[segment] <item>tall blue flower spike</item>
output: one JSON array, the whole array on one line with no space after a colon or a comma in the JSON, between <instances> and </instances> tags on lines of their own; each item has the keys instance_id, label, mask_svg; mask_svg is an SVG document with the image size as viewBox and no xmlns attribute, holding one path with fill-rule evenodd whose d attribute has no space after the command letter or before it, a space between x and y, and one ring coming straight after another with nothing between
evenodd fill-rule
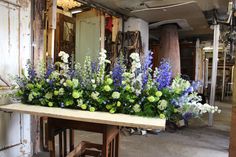
<instances>
[{"instance_id":1,"label":"tall blue flower spike","mask_svg":"<svg viewBox=\"0 0 236 157\"><path fill-rule=\"evenodd\" d=\"M33 81L36 76L36 72L33 66L30 62L31 61L28 61L26 66L28 71L28 76L31 81Z\"/></svg>"},{"instance_id":2,"label":"tall blue flower spike","mask_svg":"<svg viewBox=\"0 0 236 157\"><path fill-rule=\"evenodd\" d=\"M123 80L122 75L124 70L119 60L118 60L117 64L116 62L112 71L112 78L114 82L114 86L117 87L121 86L122 82L122 78Z\"/></svg>"},{"instance_id":3,"label":"tall blue flower spike","mask_svg":"<svg viewBox=\"0 0 236 157\"><path fill-rule=\"evenodd\" d=\"M161 62L159 67L158 68L158 75L156 77L156 81L158 85L158 90L161 90L169 85L170 85L172 77L172 69L171 65L169 61L165 59L164 58Z\"/></svg>"},{"instance_id":4,"label":"tall blue flower spike","mask_svg":"<svg viewBox=\"0 0 236 157\"><path fill-rule=\"evenodd\" d=\"M142 83L144 88L146 84L147 84L149 75L150 73L149 74L149 69L151 69L153 65L152 62L153 58L152 54L154 53L150 51L149 52L145 54L145 56L142 69L142 75L143 73L142 78Z\"/></svg>"}]
</instances>

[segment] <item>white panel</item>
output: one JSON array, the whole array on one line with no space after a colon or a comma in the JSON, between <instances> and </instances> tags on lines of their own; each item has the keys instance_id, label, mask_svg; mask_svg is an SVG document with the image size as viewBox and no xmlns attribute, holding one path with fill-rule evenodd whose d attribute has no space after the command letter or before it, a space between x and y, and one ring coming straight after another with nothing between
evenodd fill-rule
<instances>
[{"instance_id":1,"label":"white panel","mask_svg":"<svg viewBox=\"0 0 236 157\"><path fill-rule=\"evenodd\" d=\"M20 129L20 115L19 113L15 113L9 114L11 113L5 113L0 111L0 145L0 149L1 149L12 146L16 145L21 143L21 139L20 138L21 134ZM5 136L7 135L14 135L12 136Z\"/></svg>"},{"instance_id":2,"label":"white panel","mask_svg":"<svg viewBox=\"0 0 236 157\"><path fill-rule=\"evenodd\" d=\"M2 2L0 4L1 15L0 18L1 23L0 28L0 49L1 55L0 60L1 58L0 67L0 76L6 80L10 80L9 75L8 77L9 74L13 75L17 75L19 71L19 15L19 8L10 4L9 4ZM1 112L0 113L0 149L2 149L16 145L21 143L21 141L20 114L16 113L12 114ZM4 92L0 91L0 94ZM7 136L9 135L15 135L13 136Z\"/></svg>"}]
</instances>

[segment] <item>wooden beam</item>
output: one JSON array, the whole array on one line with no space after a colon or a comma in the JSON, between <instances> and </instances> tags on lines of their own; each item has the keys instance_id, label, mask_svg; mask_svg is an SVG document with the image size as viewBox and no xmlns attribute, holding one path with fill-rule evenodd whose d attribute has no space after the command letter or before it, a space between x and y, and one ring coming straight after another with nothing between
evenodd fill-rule
<instances>
[{"instance_id":1,"label":"wooden beam","mask_svg":"<svg viewBox=\"0 0 236 157\"><path fill-rule=\"evenodd\" d=\"M45 37L44 33L45 29L45 18L46 4L46 0L34 0L33 13L33 62L36 68L40 61L45 61L45 55L46 57L45 48Z\"/></svg>"},{"instance_id":2,"label":"wooden beam","mask_svg":"<svg viewBox=\"0 0 236 157\"><path fill-rule=\"evenodd\" d=\"M55 38L56 22L56 17L57 13L56 15L57 9L57 0L48 0L48 29L47 34L48 38L47 47L48 45L47 52L49 54L47 54L50 59L52 59L53 62L54 60L54 44Z\"/></svg>"}]
</instances>

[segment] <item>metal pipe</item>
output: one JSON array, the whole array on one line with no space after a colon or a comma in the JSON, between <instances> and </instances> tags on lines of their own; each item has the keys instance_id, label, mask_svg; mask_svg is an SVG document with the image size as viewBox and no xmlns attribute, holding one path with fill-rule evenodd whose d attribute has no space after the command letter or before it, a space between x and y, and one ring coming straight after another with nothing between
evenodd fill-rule
<instances>
[{"instance_id":1,"label":"metal pipe","mask_svg":"<svg viewBox=\"0 0 236 157\"><path fill-rule=\"evenodd\" d=\"M225 100L224 99L225 89L225 74L226 60L226 51L224 51L224 57L223 70L223 75L222 86L222 90L221 101Z\"/></svg>"},{"instance_id":2,"label":"metal pipe","mask_svg":"<svg viewBox=\"0 0 236 157\"><path fill-rule=\"evenodd\" d=\"M217 68L218 54L219 40L220 32L220 28L219 24L215 24L217 25L214 25L214 32L213 49L213 53L212 70L211 86L210 99L210 105L214 106L215 104L215 93L217 77ZM209 126L213 126L213 114L211 113L209 113L209 119L208 124Z\"/></svg>"},{"instance_id":3,"label":"metal pipe","mask_svg":"<svg viewBox=\"0 0 236 157\"><path fill-rule=\"evenodd\" d=\"M209 61L207 57L205 60L205 88L208 88L208 73Z\"/></svg>"}]
</instances>

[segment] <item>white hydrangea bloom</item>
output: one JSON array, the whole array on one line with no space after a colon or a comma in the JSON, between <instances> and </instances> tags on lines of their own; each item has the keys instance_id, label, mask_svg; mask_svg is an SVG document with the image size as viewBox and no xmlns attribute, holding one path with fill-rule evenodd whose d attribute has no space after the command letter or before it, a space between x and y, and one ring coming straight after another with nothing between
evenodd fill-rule
<instances>
[{"instance_id":1,"label":"white hydrangea bloom","mask_svg":"<svg viewBox=\"0 0 236 157\"><path fill-rule=\"evenodd\" d=\"M60 51L58 55L60 58L61 56L61 60L65 63L68 63L69 54L65 53L67 52L61 51Z\"/></svg>"}]
</instances>

